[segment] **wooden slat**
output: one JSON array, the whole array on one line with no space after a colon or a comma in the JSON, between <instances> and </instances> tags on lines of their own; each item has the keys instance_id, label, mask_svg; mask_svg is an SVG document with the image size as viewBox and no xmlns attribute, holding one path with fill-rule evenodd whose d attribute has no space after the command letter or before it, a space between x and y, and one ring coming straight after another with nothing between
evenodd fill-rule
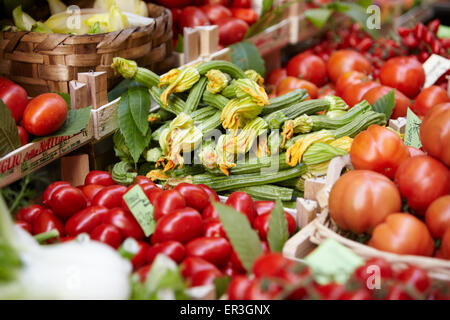
<instances>
[{"instance_id":1,"label":"wooden slat","mask_svg":"<svg viewBox=\"0 0 450 320\"><path fill-rule=\"evenodd\" d=\"M30 63L36 63L40 64L44 63L44 60L42 55L41 54L33 53L28 53L19 51L15 51L12 53L5 53L5 54L4 58L9 60L25 62Z\"/></svg>"},{"instance_id":2,"label":"wooden slat","mask_svg":"<svg viewBox=\"0 0 450 320\"><path fill-rule=\"evenodd\" d=\"M72 72L71 73L71 68L63 65L38 65L38 69L39 77L40 78L48 80L61 81L70 81L74 76Z\"/></svg>"},{"instance_id":3,"label":"wooden slat","mask_svg":"<svg viewBox=\"0 0 450 320\"><path fill-rule=\"evenodd\" d=\"M148 43L144 45L139 47L135 47L123 50L118 52L118 56L123 57L127 59L135 59L144 56L148 53L149 53L152 48L152 43Z\"/></svg>"},{"instance_id":4,"label":"wooden slat","mask_svg":"<svg viewBox=\"0 0 450 320\"><path fill-rule=\"evenodd\" d=\"M67 65L72 66L94 66L100 63L100 56L94 53L92 54L86 54L72 55L68 55L65 57L66 63Z\"/></svg>"}]
</instances>

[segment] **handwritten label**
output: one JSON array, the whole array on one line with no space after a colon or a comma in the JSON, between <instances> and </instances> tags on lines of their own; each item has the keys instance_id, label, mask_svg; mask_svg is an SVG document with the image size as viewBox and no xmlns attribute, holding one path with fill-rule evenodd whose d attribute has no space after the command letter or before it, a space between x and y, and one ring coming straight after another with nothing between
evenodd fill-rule
<instances>
[{"instance_id":1,"label":"handwritten label","mask_svg":"<svg viewBox=\"0 0 450 320\"><path fill-rule=\"evenodd\" d=\"M426 88L432 85L444 74L450 69L450 60L443 57L439 55L433 54L424 62L423 67L425 71L426 78L424 88Z\"/></svg>"},{"instance_id":2,"label":"handwritten label","mask_svg":"<svg viewBox=\"0 0 450 320\"><path fill-rule=\"evenodd\" d=\"M412 111L408 108L407 113L407 117L405 133L405 144L411 146L418 148L422 146L420 139L420 129L421 121L419 117Z\"/></svg>"},{"instance_id":3,"label":"handwritten label","mask_svg":"<svg viewBox=\"0 0 450 320\"><path fill-rule=\"evenodd\" d=\"M147 237L151 235L154 232L156 223L153 217L153 207L142 189L140 185L136 185L136 186L129 190L123 197L129 209L140 225L142 229Z\"/></svg>"}]
</instances>

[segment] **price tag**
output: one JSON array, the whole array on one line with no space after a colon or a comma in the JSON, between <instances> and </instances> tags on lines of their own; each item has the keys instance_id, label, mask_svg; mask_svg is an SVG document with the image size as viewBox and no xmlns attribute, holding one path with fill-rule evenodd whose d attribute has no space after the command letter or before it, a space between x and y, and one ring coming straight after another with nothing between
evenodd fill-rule
<instances>
[{"instance_id":1,"label":"price tag","mask_svg":"<svg viewBox=\"0 0 450 320\"><path fill-rule=\"evenodd\" d=\"M407 117L405 133L405 144L416 148L420 148L422 145L420 139L420 129L421 121L419 117L412 111L408 108L407 113Z\"/></svg>"},{"instance_id":2,"label":"price tag","mask_svg":"<svg viewBox=\"0 0 450 320\"><path fill-rule=\"evenodd\" d=\"M432 85L444 74L450 69L450 60L443 57L439 55L433 54L424 62L423 67L425 71L426 78L424 88L426 88Z\"/></svg>"},{"instance_id":3,"label":"price tag","mask_svg":"<svg viewBox=\"0 0 450 320\"><path fill-rule=\"evenodd\" d=\"M154 209L141 187L140 185L136 185L136 186L129 190L123 197L129 209L140 225L144 232L147 237L151 235L154 232L156 223L153 217L153 213Z\"/></svg>"}]
</instances>

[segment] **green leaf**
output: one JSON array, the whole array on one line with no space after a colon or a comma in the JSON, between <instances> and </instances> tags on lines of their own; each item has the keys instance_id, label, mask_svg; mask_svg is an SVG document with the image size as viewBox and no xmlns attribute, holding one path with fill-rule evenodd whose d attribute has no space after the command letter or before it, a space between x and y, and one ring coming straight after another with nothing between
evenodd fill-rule
<instances>
[{"instance_id":1,"label":"green leaf","mask_svg":"<svg viewBox=\"0 0 450 320\"><path fill-rule=\"evenodd\" d=\"M389 119L392 114L393 110L395 106L395 92L393 88L391 91L382 97L375 101L372 107L374 111L385 114L386 115L386 119Z\"/></svg>"},{"instance_id":2,"label":"green leaf","mask_svg":"<svg viewBox=\"0 0 450 320\"><path fill-rule=\"evenodd\" d=\"M149 124L147 118L149 113L150 105L150 96L148 88L140 87L133 87L128 89L129 105L132 116L134 121L136 125L144 137L146 135L149 128Z\"/></svg>"},{"instance_id":3,"label":"green leaf","mask_svg":"<svg viewBox=\"0 0 450 320\"><path fill-rule=\"evenodd\" d=\"M442 39L450 38L450 27L441 24L438 29L437 36Z\"/></svg>"},{"instance_id":4,"label":"green leaf","mask_svg":"<svg viewBox=\"0 0 450 320\"><path fill-rule=\"evenodd\" d=\"M116 86L111 90L108 93L108 101L110 102L118 98L122 95L122 93L128 90L128 88L139 86L140 86L134 79L128 78L130 79L124 79Z\"/></svg>"},{"instance_id":5,"label":"green leaf","mask_svg":"<svg viewBox=\"0 0 450 320\"><path fill-rule=\"evenodd\" d=\"M227 291L229 283L231 282L231 278L227 276L222 276L217 278L215 278L213 283L214 283L216 294L216 298L218 299L224 295Z\"/></svg>"},{"instance_id":6,"label":"green leaf","mask_svg":"<svg viewBox=\"0 0 450 320\"><path fill-rule=\"evenodd\" d=\"M372 0L357 0L357 2L356 3L363 8L365 8L365 9L371 5L372 4Z\"/></svg>"},{"instance_id":7,"label":"green leaf","mask_svg":"<svg viewBox=\"0 0 450 320\"><path fill-rule=\"evenodd\" d=\"M249 272L251 272L254 261L263 253L258 235L254 229L251 226L245 214L241 213L231 208L217 202L213 204L218 213L226 234L244 267Z\"/></svg>"},{"instance_id":8,"label":"green leaf","mask_svg":"<svg viewBox=\"0 0 450 320\"><path fill-rule=\"evenodd\" d=\"M72 109L68 111L68 115L66 120L63 126L55 133L45 137L45 138L49 137L68 136L79 133L82 130L86 128L89 122L91 113L91 106L86 108L76 109ZM43 138L38 138L41 139Z\"/></svg>"},{"instance_id":9,"label":"green leaf","mask_svg":"<svg viewBox=\"0 0 450 320\"><path fill-rule=\"evenodd\" d=\"M113 134L113 139L115 155L123 161L128 162L131 160L131 156L128 148L126 144L124 136L121 134L120 130L118 130Z\"/></svg>"},{"instance_id":10,"label":"green leaf","mask_svg":"<svg viewBox=\"0 0 450 320\"><path fill-rule=\"evenodd\" d=\"M61 96L65 101L67 105L69 111L70 109L71 111L71 103L70 94L66 93L57 92L53 92Z\"/></svg>"},{"instance_id":11,"label":"green leaf","mask_svg":"<svg viewBox=\"0 0 450 320\"><path fill-rule=\"evenodd\" d=\"M263 77L265 73L265 66L264 61L261 56L258 50L253 43L245 41L230 45L230 53L231 61L235 64L240 67L244 70L252 69L259 73Z\"/></svg>"},{"instance_id":12,"label":"green leaf","mask_svg":"<svg viewBox=\"0 0 450 320\"><path fill-rule=\"evenodd\" d=\"M307 19L315 26L319 29L323 27L325 23L326 23L333 12L334 11L329 9L323 8L319 8L315 9L310 9L305 11L304 14Z\"/></svg>"},{"instance_id":13,"label":"green leaf","mask_svg":"<svg viewBox=\"0 0 450 320\"><path fill-rule=\"evenodd\" d=\"M184 36L183 38L182 34L178 34L178 38L177 43L175 50L175 51L179 53L183 53L184 51Z\"/></svg>"},{"instance_id":14,"label":"green leaf","mask_svg":"<svg viewBox=\"0 0 450 320\"><path fill-rule=\"evenodd\" d=\"M263 0L262 5L262 7L260 17L262 17L271 9L273 4L273 0Z\"/></svg>"},{"instance_id":15,"label":"green leaf","mask_svg":"<svg viewBox=\"0 0 450 320\"><path fill-rule=\"evenodd\" d=\"M112 177L115 182L121 184L127 185L132 183L136 177L138 172L134 172L132 167L130 163L123 161L122 161L115 164L114 165L112 171Z\"/></svg>"},{"instance_id":16,"label":"green leaf","mask_svg":"<svg viewBox=\"0 0 450 320\"><path fill-rule=\"evenodd\" d=\"M270 248L272 252L282 252L283 247L289 236L288 226L286 218L284 212L282 203L280 199L278 198L274 207L270 215L269 222L269 228L267 236L268 243Z\"/></svg>"},{"instance_id":17,"label":"green leaf","mask_svg":"<svg viewBox=\"0 0 450 320\"><path fill-rule=\"evenodd\" d=\"M13 151L21 146L20 139L18 131L15 120L12 116L10 109L6 107L6 105L0 99L0 157L1 157Z\"/></svg>"}]
</instances>

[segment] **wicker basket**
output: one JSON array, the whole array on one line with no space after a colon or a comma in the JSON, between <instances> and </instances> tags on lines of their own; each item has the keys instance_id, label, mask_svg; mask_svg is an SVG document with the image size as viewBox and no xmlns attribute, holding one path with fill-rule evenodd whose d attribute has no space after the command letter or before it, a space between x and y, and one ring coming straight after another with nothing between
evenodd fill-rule
<instances>
[{"instance_id":1,"label":"wicker basket","mask_svg":"<svg viewBox=\"0 0 450 320\"><path fill-rule=\"evenodd\" d=\"M69 92L68 82L75 79L79 72L96 71L106 71L108 78L108 88L114 85L120 77L112 72L110 67L113 57L119 56L124 58L136 60L140 66L145 66L158 72L161 67L172 52L172 18L169 10L153 4L148 4L149 14L154 20L150 25L140 27L129 28L114 32L102 34L90 35L49 34L30 32L18 32L4 31L0 32L0 74L22 85L30 96L34 96L44 92Z\"/></svg>"}]
</instances>

